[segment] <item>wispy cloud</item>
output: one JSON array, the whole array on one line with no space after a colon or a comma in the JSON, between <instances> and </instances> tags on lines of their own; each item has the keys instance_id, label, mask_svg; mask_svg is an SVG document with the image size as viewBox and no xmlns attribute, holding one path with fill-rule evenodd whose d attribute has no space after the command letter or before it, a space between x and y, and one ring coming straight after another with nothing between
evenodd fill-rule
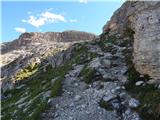
<instances>
[{"instance_id":1,"label":"wispy cloud","mask_svg":"<svg viewBox=\"0 0 160 120\"><path fill-rule=\"evenodd\" d=\"M23 19L22 18L22 22L26 22L30 24L35 27L37 27L37 28L46 24L58 22L67 22L67 21L64 16L60 14L56 14L52 12L48 11L44 11L46 12L43 12L39 15L32 16L34 15L29 16L29 18L27 20Z\"/></svg>"},{"instance_id":2,"label":"wispy cloud","mask_svg":"<svg viewBox=\"0 0 160 120\"><path fill-rule=\"evenodd\" d=\"M24 28L17 27L14 29L18 32L22 33L26 32L26 29Z\"/></svg>"},{"instance_id":3,"label":"wispy cloud","mask_svg":"<svg viewBox=\"0 0 160 120\"><path fill-rule=\"evenodd\" d=\"M73 23L78 22L76 19L70 19L69 22Z\"/></svg>"},{"instance_id":4,"label":"wispy cloud","mask_svg":"<svg viewBox=\"0 0 160 120\"><path fill-rule=\"evenodd\" d=\"M87 4L88 0L81 0L78 2L82 3Z\"/></svg>"}]
</instances>

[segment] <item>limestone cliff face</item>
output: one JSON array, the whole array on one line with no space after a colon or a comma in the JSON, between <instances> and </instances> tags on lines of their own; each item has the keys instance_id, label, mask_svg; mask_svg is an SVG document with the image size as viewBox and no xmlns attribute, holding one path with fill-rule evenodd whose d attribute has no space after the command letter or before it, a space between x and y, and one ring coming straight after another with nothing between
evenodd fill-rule
<instances>
[{"instance_id":1,"label":"limestone cliff face","mask_svg":"<svg viewBox=\"0 0 160 120\"><path fill-rule=\"evenodd\" d=\"M56 32L51 32L41 33L37 32L25 33L21 35L20 36L19 38L11 42L10 42L3 44L2 49L2 53L12 49L17 49L19 47L24 45L25 47L27 44L36 43L42 43L59 42L73 42L83 40L91 40L95 39L96 35L90 33L78 31L73 31L72 29L72 31Z\"/></svg>"},{"instance_id":2,"label":"limestone cliff face","mask_svg":"<svg viewBox=\"0 0 160 120\"><path fill-rule=\"evenodd\" d=\"M160 2L156 1L138 1L140 2L134 1L127 1L115 12L111 19L103 28L103 33L109 33L109 35L115 35L119 34L122 35L125 31L125 30L129 28L133 30L135 32L134 37L134 50L133 54L135 67L141 74L147 74L151 76L153 78L157 80L160 79L160 13Z\"/></svg>"},{"instance_id":3,"label":"limestone cliff face","mask_svg":"<svg viewBox=\"0 0 160 120\"><path fill-rule=\"evenodd\" d=\"M160 13L160 5L159 8L153 8L155 9L145 11L140 14L138 14L135 23L135 29L134 52L134 60L135 66L139 72L140 72L144 74L148 74L155 79L160 80Z\"/></svg>"}]
</instances>

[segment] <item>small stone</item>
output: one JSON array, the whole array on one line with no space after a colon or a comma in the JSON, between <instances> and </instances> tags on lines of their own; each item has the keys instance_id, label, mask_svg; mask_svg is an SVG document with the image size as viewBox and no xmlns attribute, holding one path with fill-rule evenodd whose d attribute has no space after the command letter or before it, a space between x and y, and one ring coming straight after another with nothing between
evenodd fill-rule
<instances>
[{"instance_id":1,"label":"small stone","mask_svg":"<svg viewBox=\"0 0 160 120\"><path fill-rule=\"evenodd\" d=\"M51 101L53 100L49 99L47 103L50 104L51 104Z\"/></svg>"},{"instance_id":2,"label":"small stone","mask_svg":"<svg viewBox=\"0 0 160 120\"><path fill-rule=\"evenodd\" d=\"M74 83L75 86L78 86L78 83Z\"/></svg>"},{"instance_id":3,"label":"small stone","mask_svg":"<svg viewBox=\"0 0 160 120\"><path fill-rule=\"evenodd\" d=\"M85 105L81 105L82 108L85 108L87 106Z\"/></svg>"},{"instance_id":4,"label":"small stone","mask_svg":"<svg viewBox=\"0 0 160 120\"><path fill-rule=\"evenodd\" d=\"M57 108L60 106L57 104L54 106Z\"/></svg>"},{"instance_id":5,"label":"small stone","mask_svg":"<svg viewBox=\"0 0 160 120\"><path fill-rule=\"evenodd\" d=\"M118 95L122 98L125 98L126 97L126 93L124 92L123 92Z\"/></svg>"},{"instance_id":6,"label":"small stone","mask_svg":"<svg viewBox=\"0 0 160 120\"><path fill-rule=\"evenodd\" d=\"M90 111L86 111L87 114L90 114Z\"/></svg>"},{"instance_id":7,"label":"small stone","mask_svg":"<svg viewBox=\"0 0 160 120\"><path fill-rule=\"evenodd\" d=\"M139 86L143 84L145 82L143 81L138 81L134 84L137 86Z\"/></svg>"},{"instance_id":8,"label":"small stone","mask_svg":"<svg viewBox=\"0 0 160 120\"><path fill-rule=\"evenodd\" d=\"M154 84L158 82L157 81L153 79L151 80L150 80L146 83L150 84Z\"/></svg>"},{"instance_id":9,"label":"small stone","mask_svg":"<svg viewBox=\"0 0 160 120\"><path fill-rule=\"evenodd\" d=\"M133 98L132 98L127 102L129 102L129 106L132 108L136 108L140 105L139 101Z\"/></svg>"},{"instance_id":10,"label":"small stone","mask_svg":"<svg viewBox=\"0 0 160 120\"><path fill-rule=\"evenodd\" d=\"M74 105L74 103L72 103L71 102L70 107L73 107Z\"/></svg>"},{"instance_id":11,"label":"small stone","mask_svg":"<svg viewBox=\"0 0 160 120\"><path fill-rule=\"evenodd\" d=\"M112 107L115 109L120 109L121 104L119 100L117 99L115 99L111 101Z\"/></svg>"},{"instance_id":12,"label":"small stone","mask_svg":"<svg viewBox=\"0 0 160 120\"><path fill-rule=\"evenodd\" d=\"M49 91L48 91L43 94L43 100L45 100L50 97L51 93L50 89Z\"/></svg>"},{"instance_id":13,"label":"small stone","mask_svg":"<svg viewBox=\"0 0 160 120\"><path fill-rule=\"evenodd\" d=\"M113 94L108 94L110 95L105 95L103 98L103 100L107 102L112 99L116 98L117 96Z\"/></svg>"},{"instance_id":14,"label":"small stone","mask_svg":"<svg viewBox=\"0 0 160 120\"><path fill-rule=\"evenodd\" d=\"M101 61L102 65L103 65L108 68L110 68L111 64L111 61L106 59L104 59Z\"/></svg>"},{"instance_id":15,"label":"small stone","mask_svg":"<svg viewBox=\"0 0 160 120\"><path fill-rule=\"evenodd\" d=\"M76 95L74 99L74 101L78 101L82 98L81 97L80 95Z\"/></svg>"},{"instance_id":16,"label":"small stone","mask_svg":"<svg viewBox=\"0 0 160 120\"><path fill-rule=\"evenodd\" d=\"M121 88L122 87L118 86L110 91L112 92L110 93L117 94L119 95L121 92Z\"/></svg>"},{"instance_id":17,"label":"small stone","mask_svg":"<svg viewBox=\"0 0 160 120\"><path fill-rule=\"evenodd\" d=\"M143 78L145 76L141 74L140 77Z\"/></svg>"},{"instance_id":18,"label":"small stone","mask_svg":"<svg viewBox=\"0 0 160 120\"><path fill-rule=\"evenodd\" d=\"M55 113L54 117L58 117L58 113Z\"/></svg>"},{"instance_id":19,"label":"small stone","mask_svg":"<svg viewBox=\"0 0 160 120\"><path fill-rule=\"evenodd\" d=\"M122 89L125 89L125 86L122 86Z\"/></svg>"}]
</instances>

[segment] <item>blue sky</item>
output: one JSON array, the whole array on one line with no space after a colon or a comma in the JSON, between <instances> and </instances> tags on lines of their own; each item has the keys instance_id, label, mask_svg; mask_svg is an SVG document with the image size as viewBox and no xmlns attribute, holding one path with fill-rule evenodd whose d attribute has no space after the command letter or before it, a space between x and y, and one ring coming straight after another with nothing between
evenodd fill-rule
<instances>
[{"instance_id":1,"label":"blue sky","mask_svg":"<svg viewBox=\"0 0 160 120\"><path fill-rule=\"evenodd\" d=\"M13 40L17 38L21 33L26 32L49 32L47 31L59 32L67 30L77 30L95 33L95 34L99 34L102 33L102 28L104 25L110 18L115 10L119 8L122 5L123 1L112 1L112 2L107 0L105 1L95 1L79 0L65 1L63 0L59 2L57 1L52 1L54 0L39 2L42 1L37 2L29 0L27 1L17 1L10 0L6 1L2 1L2 13L1 17L2 23L2 32L1 41L4 42Z\"/></svg>"}]
</instances>

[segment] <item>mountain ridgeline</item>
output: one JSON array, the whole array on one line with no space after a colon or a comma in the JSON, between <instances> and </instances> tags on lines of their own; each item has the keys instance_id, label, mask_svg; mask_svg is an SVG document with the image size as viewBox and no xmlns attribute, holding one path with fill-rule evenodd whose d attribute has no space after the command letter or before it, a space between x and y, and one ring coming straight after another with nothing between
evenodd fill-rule
<instances>
[{"instance_id":1,"label":"mountain ridgeline","mask_svg":"<svg viewBox=\"0 0 160 120\"><path fill-rule=\"evenodd\" d=\"M42 33L38 32L24 33L23 34L19 36L19 38L11 42L4 43L2 46L2 53L4 53L8 51L9 50L13 50L18 48L19 47L34 43L44 43L44 44L52 42L74 42L82 40L92 40L96 38L96 34L95 36L94 34L80 31L70 30L71 31L57 32L50 32Z\"/></svg>"},{"instance_id":2,"label":"mountain ridgeline","mask_svg":"<svg viewBox=\"0 0 160 120\"><path fill-rule=\"evenodd\" d=\"M57 32L37 33L24 33L17 39L11 42L5 43L2 44L2 70L1 79L2 93L1 97L2 103L2 120L40 120L38 119L47 120L160 120L160 35L160 1L126 1L113 15L103 28L103 33L98 36L90 33L75 31L66 31L61 33Z\"/></svg>"}]
</instances>

